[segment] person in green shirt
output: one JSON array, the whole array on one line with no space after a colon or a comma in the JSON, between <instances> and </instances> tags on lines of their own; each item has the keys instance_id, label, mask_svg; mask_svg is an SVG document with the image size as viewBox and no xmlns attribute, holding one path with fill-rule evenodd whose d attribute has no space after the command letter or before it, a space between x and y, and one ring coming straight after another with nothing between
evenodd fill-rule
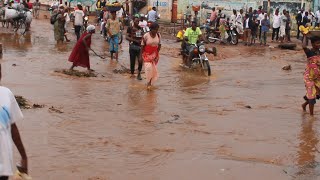
<instances>
[{"instance_id":1,"label":"person in green shirt","mask_svg":"<svg viewBox=\"0 0 320 180\"><path fill-rule=\"evenodd\" d=\"M185 31L184 35L184 39L186 46L186 50L190 51L189 52L189 57L187 61L186 58L183 58L184 64L190 67L192 58L193 58L194 54L193 52L196 47L195 46L197 43L199 39L203 39L202 37L202 33L199 27L198 28L195 21L193 21L192 24L192 26Z\"/></svg>"}]
</instances>

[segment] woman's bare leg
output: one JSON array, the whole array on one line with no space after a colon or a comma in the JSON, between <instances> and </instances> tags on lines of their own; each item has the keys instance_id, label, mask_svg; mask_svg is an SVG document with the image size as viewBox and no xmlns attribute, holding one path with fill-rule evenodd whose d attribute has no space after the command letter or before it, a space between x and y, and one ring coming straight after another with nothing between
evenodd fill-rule
<instances>
[{"instance_id":1,"label":"woman's bare leg","mask_svg":"<svg viewBox=\"0 0 320 180\"><path fill-rule=\"evenodd\" d=\"M302 108L305 113L306 110L306 106L309 104L307 100L306 102L302 104Z\"/></svg>"},{"instance_id":2,"label":"woman's bare leg","mask_svg":"<svg viewBox=\"0 0 320 180\"><path fill-rule=\"evenodd\" d=\"M309 109L311 117L312 116L314 115L314 104L309 104Z\"/></svg>"}]
</instances>

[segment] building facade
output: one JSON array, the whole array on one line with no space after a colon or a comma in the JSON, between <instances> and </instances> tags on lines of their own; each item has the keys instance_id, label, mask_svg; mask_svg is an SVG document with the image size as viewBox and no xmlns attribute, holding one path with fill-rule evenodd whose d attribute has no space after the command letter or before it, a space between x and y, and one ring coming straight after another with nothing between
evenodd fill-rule
<instances>
[{"instance_id":1,"label":"building facade","mask_svg":"<svg viewBox=\"0 0 320 180\"><path fill-rule=\"evenodd\" d=\"M187 9L187 6L193 6L191 5L198 6L205 5L206 9L211 9L211 7L223 7L225 13L231 12L234 9L238 10L242 9L246 10L250 7L253 7L253 9L258 9L259 6L263 6L264 9L267 9L268 5L268 0L147 0L147 8L142 9L143 13L147 13L148 9L149 9L153 6L158 7L158 11L162 20L167 21L173 21L176 19L182 19L186 9ZM272 0L270 4L271 12L276 8L285 9L289 10L294 15L300 8L308 9L311 7L320 6L320 0L313 0L314 2L312 4L312 0Z\"/></svg>"}]
</instances>

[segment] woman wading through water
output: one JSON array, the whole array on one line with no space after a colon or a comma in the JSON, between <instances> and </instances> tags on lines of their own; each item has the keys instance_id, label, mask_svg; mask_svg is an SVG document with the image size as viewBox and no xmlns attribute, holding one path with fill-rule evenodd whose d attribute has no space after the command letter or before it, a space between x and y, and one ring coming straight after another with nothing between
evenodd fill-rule
<instances>
[{"instance_id":1,"label":"woman wading through water","mask_svg":"<svg viewBox=\"0 0 320 180\"><path fill-rule=\"evenodd\" d=\"M159 59L159 52L161 48L161 37L159 33L158 34L159 25L155 22L151 24L150 28L150 32L146 33L143 37L141 43L141 51L142 49L141 56L142 60L143 59L144 63L146 76L147 82L147 87L149 91L151 89L151 87L158 78L158 73L157 66Z\"/></svg>"},{"instance_id":2,"label":"woman wading through water","mask_svg":"<svg viewBox=\"0 0 320 180\"><path fill-rule=\"evenodd\" d=\"M88 30L84 33L83 33L79 40L77 42L70 55L69 60L69 61L74 63L72 65L70 69L71 70L73 70L74 67L80 66L88 69L88 71L92 71L94 70L90 69L89 52L91 44L91 38L93 33L95 33L95 26L91 25L89 25L86 30Z\"/></svg>"},{"instance_id":3,"label":"woman wading through water","mask_svg":"<svg viewBox=\"0 0 320 180\"><path fill-rule=\"evenodd\" d=\"M304 98L306 102L302 104L302 107L305 112L306 110L306 106L309 105L309 107L310 115L313 116L314 112L314 104L316 103L316 99L320 98L319 94L320 82L320 73L319 69L320 59L320 50L319 52L320 44L320 37L315 37L315 36L310 38L312 46L312 48L311 49L307 48L307 40L308 42L306 35L304 35L303 42L302 46L306 55L308 60L304 75L304 79L306 90L306 94Z\"/></svg>"}]
</instances>

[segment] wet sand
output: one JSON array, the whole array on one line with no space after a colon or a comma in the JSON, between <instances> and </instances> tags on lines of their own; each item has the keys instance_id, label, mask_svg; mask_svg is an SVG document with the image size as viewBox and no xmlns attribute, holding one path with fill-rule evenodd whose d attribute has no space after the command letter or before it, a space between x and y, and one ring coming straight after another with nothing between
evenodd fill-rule
<instances>
[{"instance_id":1,"label":"wet sand","mask_svg":"<svg viewBox=\"0 0 320 180\"><path fill-rule=\"evenodd\" d=\"M128 74L114 74L113 70L120 67L120 63L129 68L128 42L122 44L119 63L102 60L91 54L91 66L99 76L87 78L73 77L54 72L57 70L68 69L71 65L67 60L75 41L75 36L70 34L72 42L56 47L53 37L53 32L48 21L33 20L31 33L25 37L14 36L12 32L1 28L0 40L4 45L4 54L2 60L3 78L2 85L9 87L17 95L21 95L33 103L44 104L45 108L23 110L25 120L18 123L29 158L31 175L37 180L125 180L224 179L264 180L275 179L319 179L318 147L319 108L316 104L314 119L301 110L302 97L305 92L302 76L306 60L302 51L281 50L277 48L237 46L218 46L218 57L210 61L213 75L207 78L201 74L183 70L179 65L181 60L177 54L179 44L170 39L164 40L159 67L160 77L153 91L146 91L145 82L130 78ZM107 55L107 45L98 33L94 35L92 47L96 52ZM292 71L283 71L282 67L288 64L292 65ZM48 110L52 106L63 113ZM86 69L76 68L82 72Z\"/></svg>"}]
</instances>

